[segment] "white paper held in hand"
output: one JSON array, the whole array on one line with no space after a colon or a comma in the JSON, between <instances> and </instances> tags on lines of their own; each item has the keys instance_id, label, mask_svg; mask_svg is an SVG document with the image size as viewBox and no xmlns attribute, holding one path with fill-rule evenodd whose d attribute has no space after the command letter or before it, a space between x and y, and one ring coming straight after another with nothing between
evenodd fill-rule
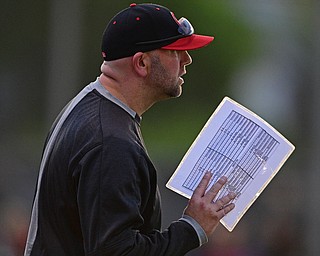
<instances>
[{"instance_id":1,"label":"white paper held in hand","mask_svg":"<svg viewBox=\"0 0 320 256\"><path fill-rule=\"evenodd\" d=\"M213 175L212 179L208 187L215 183L222 176L226 176L228 180L227 184L221 190L216 199L225 195L230 191L234 192L238 196L232 201L236 204L234 209L220 221L225 227L225 228L231 232L249 208L278 172L295 148L285 137L260 117L240 104L229 98L225 97L211 116L185 155L166 186L170 189L183 196L190 198L193 192L206 172L210 171Z\"/></svg>"}]
</instances>

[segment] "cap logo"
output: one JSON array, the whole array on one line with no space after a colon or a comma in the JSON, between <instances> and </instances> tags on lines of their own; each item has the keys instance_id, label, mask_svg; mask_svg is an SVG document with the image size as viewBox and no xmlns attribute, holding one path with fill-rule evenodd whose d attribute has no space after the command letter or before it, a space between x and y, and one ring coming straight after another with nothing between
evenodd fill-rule
<instances>
[{"instance_id":1,"label":"cap logo","mask_svg":"<svg viewBox=\"0 0 320 256\"><path fill-rule=\"evenodd\" d=\"M175 16L173 12L171 12L171 15L175 22L179 25L180 25L179 21L178 20Z\"/></svg>"}]
</instances>

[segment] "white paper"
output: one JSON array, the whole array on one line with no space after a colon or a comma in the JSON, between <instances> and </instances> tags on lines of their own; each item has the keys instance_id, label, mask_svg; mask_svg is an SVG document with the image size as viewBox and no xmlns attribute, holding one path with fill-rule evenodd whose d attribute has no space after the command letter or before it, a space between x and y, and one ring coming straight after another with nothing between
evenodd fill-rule
<instances>
[{"instance_id":1,"label":"white paper","mask_svg":"<svg viewBox=\"0 0 320 256\"><path fill-rule=\"evenodd\" d=\"M166 187L188 198L192 196L193 192L206 172L210 170L213 174L209 187L217 181L219 177L224 176L228 177L228 182L222 189L217 197L217 199L225 195L230 191L236 192L237 196L233 201L236 207L220 221L231 232L249 208L273 178L291 154L295 148L288 140L260 117L233 100L227 97L225 97L205 125L183 158L178 167L168 182Z\"/></svg>"}]
</instances>

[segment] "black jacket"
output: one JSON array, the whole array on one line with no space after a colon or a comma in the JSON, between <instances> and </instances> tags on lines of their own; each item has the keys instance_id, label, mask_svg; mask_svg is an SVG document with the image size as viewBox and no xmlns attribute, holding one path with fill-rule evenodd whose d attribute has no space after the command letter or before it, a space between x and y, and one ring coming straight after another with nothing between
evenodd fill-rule
<instances>
[{"instance_id":1,"label":"black jacket","mask_svg":"<svg viewBox=\"0 0 320 256\"><path fill-rule=\"evenodd\" d=\"M161 214L156 171L147 153L140 134L140 118L127 111L110 100L93 88L86 93L74 106L68 114L57 134L40 177L40 184L37 201L34 206L38 210L37 226L35 241L29 247L30 255L78 256L85 255L95 256L106 255L158 255L183 255L190 250L200 245L196 232L189 224L181 220L173 223L165 231L161 231Z\"/></svg>"}]
</instances>

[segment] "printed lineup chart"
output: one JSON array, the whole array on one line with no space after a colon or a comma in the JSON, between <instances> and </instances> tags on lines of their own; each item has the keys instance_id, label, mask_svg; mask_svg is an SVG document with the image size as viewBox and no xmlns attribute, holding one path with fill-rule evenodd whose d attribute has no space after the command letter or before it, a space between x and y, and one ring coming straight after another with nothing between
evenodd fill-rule
<instances>
[{"instance_id":1,"label":"printed lineup chart","mask_svg":"<svg viewBox=\"0 0 320 256\"><path fill-rule=\"evenodd\" d=\"M217 200L230 192L234 192L236 197L233 201L235 208L219 221L231 232L246 212L274 177L295 149L294 145L290 143L287 139L269 124L260 117L240 104L229 98L225 97L211 116L186 153L166 185L170 189L179 194L188 198L192 196L194 191L199 184L206 172L211 172L213 176L208 187L208 189L222 176L227 176L227 182L220 191L215 200Z\"/></svg>"},{"instance_id":2,"label":"printed lineup chart","mask_svg":"<svg viewBox=\"0 0 320 256\"><path fill-rule=\"evenodd\" d=\"M264 167L271 155L279 144L279 142L258 125L242 115L233 110L221 126L216 134L198 160L192 170L183 184L184 187L193 191L199 183L206 172L209 171L213 173L211 184L215 183L219 177L224 176L228 177L228 183L221 192L219 198L231 191L235 192L239 196L255 177L260 169Z\"/></svg>"}]
</instances>

